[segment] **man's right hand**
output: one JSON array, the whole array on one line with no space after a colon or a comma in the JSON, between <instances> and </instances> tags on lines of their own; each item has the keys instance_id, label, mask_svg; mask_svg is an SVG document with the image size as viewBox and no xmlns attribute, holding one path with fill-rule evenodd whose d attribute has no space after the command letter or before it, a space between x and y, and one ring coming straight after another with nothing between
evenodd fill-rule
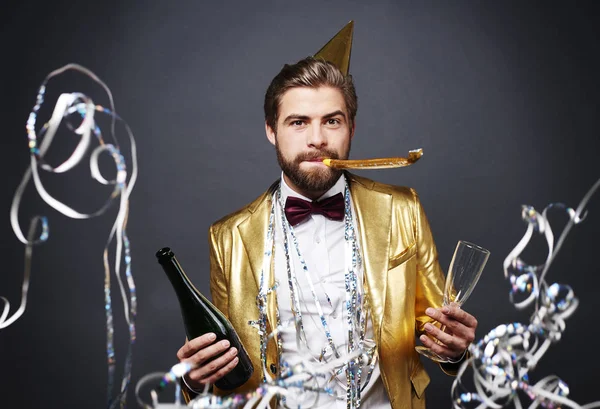
<instances>
[{"instance_id":1,"label":"man's right hand","mask_svg":"<svg viewBox=\"0 0 600 409\"><path fill-rule=\"evenodd\" d=\"M235 368L239 360L237 356L238 350L234 347L230 347L229 341L225 340L214 343L216 337L214 333L208 333L188 341L181 347L177 353L177 358L182 362L187 362L198 366L185 375L185 380L188 386L196 390L200 390L207 384L213 384ZM219 356L217 359L211 360L214 356Z\"/></svg>"}]
</instances>

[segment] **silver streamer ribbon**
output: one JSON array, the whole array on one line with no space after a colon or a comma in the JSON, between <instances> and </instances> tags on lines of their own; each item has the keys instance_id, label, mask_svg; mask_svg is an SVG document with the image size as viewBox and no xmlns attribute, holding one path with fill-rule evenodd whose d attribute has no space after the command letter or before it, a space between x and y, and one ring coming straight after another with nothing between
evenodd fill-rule
<instances>
[{"instance_id":1,"label":"silver streamer ribbon","mask_svg":"<svg viewBox=\"0 0 600 409\"><path fill-rule=\"evenodd\" d=\"M368 308L367 304L362 302L363 299L358 285L357 270L361 262L360 252L354 226L349 186L345 182L344 197L344 209L345 271L344 277L347 332L347 353L352 355L356 348L367 351L359 356L364 360L346 359L347 365L330 376L337 381L337 376L344 371L346 375L346 397L347 409L359 409L361 402L361 393L370 380L377 358L375 345L374 341L365 338ZM283 241L291 299L292 312L295 318L298 350L301 355L308 353L317 362L328 362L325 358L326 351L329 347L338 362L341 356L334 341L311 277L308 267L301 253L298 241L293 228L287 220L283 211L284 207L280 188L276 194L276 201L279 205L281 210L281 224L283 232ZM304 275L309 287L327 342L318 355L310 351L304 330L300 304L301 293L291 259L288 231L294 248L296 255L302 266ZM368 369L364 380L362 374L362 364L367 365ZM324 290L324 294L331 306L330 298ZM340 398L331 391L330 395ZM288 407L284 399L283 406ZM308 408L313 405L303 405Z\"/></svg>"},{"instance_id":2,"label":"silver streamer ribbon","mask_svg":"<svg viewBox=\"0 0 600 409\"><path fill-rule=\"evenodd\" d=\"M600 187L599 179L583 198L576 210L561 204L551 204L540 213L530 206L522 206L522 218L528 225L524 236L503 262L504 275L511 283L510 301L519 311L534 305L534 311L528 324L514 323L498 325L483 338L469 347L471 356L461 367L453 384L451 392L454 409L477 408L501 408L511 406L517 409L524 408L520 396L526 395L531 401L529 408L572 408L583 409L600 408L600 400L582 406L568 398L569 386L556 375L546 376L533 385L528 374L537 364L551 345L559 341L566 327L565 320L573 314L578 306L578 301L570 285L556 283L548 284L544 278L571 228L585 218L584 209L591 198ZM544 263L540 265L530 265L519 257L535 233L543 235L547 242L548 254ZM556 243L547 212L552 209L563 210L569 218ZM467 388L463 376L468 368L473 370L473 389Z\"/></svg>"},{"instance_id":3,"label":"silver streamer ribbon","mask_svg":"<svg viewBox=\"0 0 600 409\"><path fill-rule=\"evenodd\" d=\"M363 349L356 349L351 355L324 363L315 362L308 359L292 367L283 362L281 374L276 377L272 377L266 372L266 377L262 384L254 391L244 394L233 394L225 397L217 396L208 392L209 385L206 385L205 391L186 405L181 404L179 379L195 367L185 362L174 365L168 373L152 373L145 376L138 381L135 392L138 404L145 409L171 409L184 407L198 409L228 409L232 408L257 409L268 409L270 401L275 397L281 398L294 396L294 399L305 392L332 394L330 389L319 386L330 377L331 371L336 372L348 365L349 360L365 363L361 360L367 355ZM158 395L167 385L174 383L176 388L174 403L159 403ZM150 392L152 404L146 403L140 396L141 390L152 383L156 384L157 380L159 385ZM268 336L269 338L276 337L279 331L288 331L297 333L294 325L281 325L279 329ZM301 340L297 338L299 349L302 345ZM312 405L307 405L302 408L310 408Z\"/></svg>"},{"instance_id":4,"label":"silver streamer ribbon","mask_svg":"<svg viewBox=\"0 0 600 409\"><path fill-rule=\"evenodd\" d=\"M131 374L132 348L135 338L135 318L137 311L136 289L131 272L130 242L126 233L129 198L137 177L137 164L135 140L129 127L115 112L113 99L110 89L91 71L77 64L68 64L50 73L40 86L35 105L30 114L26 126L30 156L30 163L15 193L10 212L11 225L16 236L25 246L25 263L20 306L9 318L10 304L6 298L0 297L4 303L4 309L0 318L0 328L6 328L17 320L25 311L30 280L33 246L46 241L49 236L47 218L40 216L33 217L30 223L27 237L23 234L18 217L19 209L24 192L31 179L40 198L51 207L69 218L78 219L89 219L104 214L118 200L118 212L107 239L103 254L105 277L104 288L107 334L108 388L108 407L125 407L126 393ZM65 173L80 163L92 145L95 136L99 145L92 150L89 165L92 178L101 184L114 186L109 198L99 209L92 213L80 213L54 197L46 190L40 177L40 170L53 173ZM36 128L38 113L44 101L48 80L70 70L84 74L103 87L109 99L110 109L94 104L91 98L81 93L64 93L59 96L50 119L37 132ZM112 398L115 368L115 357L113 341L114 330L111 291L111 264L109 260L109 248L115 242L114 262L112 269L119 286L124 306L125 319L129 328L129 347L125 361L120 389L116 397ZM44 158L61 124L65 124L80 140L68 159L56 167L49 165ZM123 124L129 137L132 161L129 176L126 164L115 135L115 125L117 121ZM111 181L103 176L98 165L99 156L106 151L115 162L116 175ZM111 143L106 142L94 116L98 113L106 115L111 119ZM126 288L121 275L121 262L125 265ZM35 240L35 234L41 224L41 235Z\"/></svg>"}]
</instances>

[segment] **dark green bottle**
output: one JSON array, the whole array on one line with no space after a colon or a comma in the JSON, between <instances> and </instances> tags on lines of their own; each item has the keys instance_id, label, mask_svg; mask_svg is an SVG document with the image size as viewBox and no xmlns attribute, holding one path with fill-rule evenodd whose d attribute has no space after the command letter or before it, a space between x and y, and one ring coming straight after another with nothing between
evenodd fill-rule
<instances>
[{"instance_id":1,"label":"dark green bottle","mask_svg":"<svg viewBox=\"0 0 600 409\"><path fill-rule=\"evenodd\" d=\"M186 335L190 340L209 332L215 333L217 337L216 342L226 339L230 341L231 347L237 348L239 361L234 369L214 384L219 388L225 390L235 389L248 381L254 369L250 359L233 327L224 315L193 286L181 267L170 248L163 248L156 253L159 262L167 275L173 286L180 304Z\"/></svg>"}]
</instances>

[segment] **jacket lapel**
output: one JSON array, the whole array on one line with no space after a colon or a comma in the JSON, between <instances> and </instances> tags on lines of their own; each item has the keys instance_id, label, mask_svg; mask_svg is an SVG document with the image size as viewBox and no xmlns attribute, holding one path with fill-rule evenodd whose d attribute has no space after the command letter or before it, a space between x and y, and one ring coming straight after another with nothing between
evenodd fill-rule
<instances>
[{"instance_id":1,"label":"jacket lapel","mask_svg":"<svg viewBox=\"0 0 600 409\"><path fill-rule=\"evenodd\" d=\"M380 328L385 302L390 241L390 237L392 222L392 196L374 190L374 182L349 173L352 201L356 212L364 265L364 273L366 284L365 288L373 316L373 320L377 328Z\"/></svg>"},{"instance_id":2,"label":"jacket lapel","mask_svg":"<svg viewBox=\"0 0 600 409\"><path fill-rule=\"evenodd\" d=\"M279 182L277 181L260 197L248 206L248 210L250 214L248 218L238 225L238 229L246 254L255 284L257 291L253 292L257 295L260 288L261 273L263 268L265 242L269 225L269 220L272 204L272 197L275 190L278 186ZM265 277L270 289L274 284L274 277L272 269L273 263L271 263ZM268 318L270 322L275 322L275 306L273 302L268 302ZM272 295L268 295L268 300L271 301Z\"/></svg>"}]
</instances>

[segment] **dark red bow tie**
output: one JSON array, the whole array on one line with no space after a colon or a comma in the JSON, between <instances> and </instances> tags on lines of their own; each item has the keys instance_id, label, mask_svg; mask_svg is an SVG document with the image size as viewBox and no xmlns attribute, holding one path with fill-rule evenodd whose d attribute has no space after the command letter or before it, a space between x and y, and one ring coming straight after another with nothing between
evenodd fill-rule
<instances>
[{"instance_id":1,"label":"dark red bow tie","mask_svg":"<svg viewBox=\"0 0 600 409\"><path fill-rule=\"evenodd\" d=\"M285 206L285 213L288 220L293 227L307 218L312 214L320 214L332 220L342 221L344 217L344 198L341 192L338 194L320 201L315 201L311 202L295 197L289 196L286 201Z\"/></svg>"}]
</instances>

